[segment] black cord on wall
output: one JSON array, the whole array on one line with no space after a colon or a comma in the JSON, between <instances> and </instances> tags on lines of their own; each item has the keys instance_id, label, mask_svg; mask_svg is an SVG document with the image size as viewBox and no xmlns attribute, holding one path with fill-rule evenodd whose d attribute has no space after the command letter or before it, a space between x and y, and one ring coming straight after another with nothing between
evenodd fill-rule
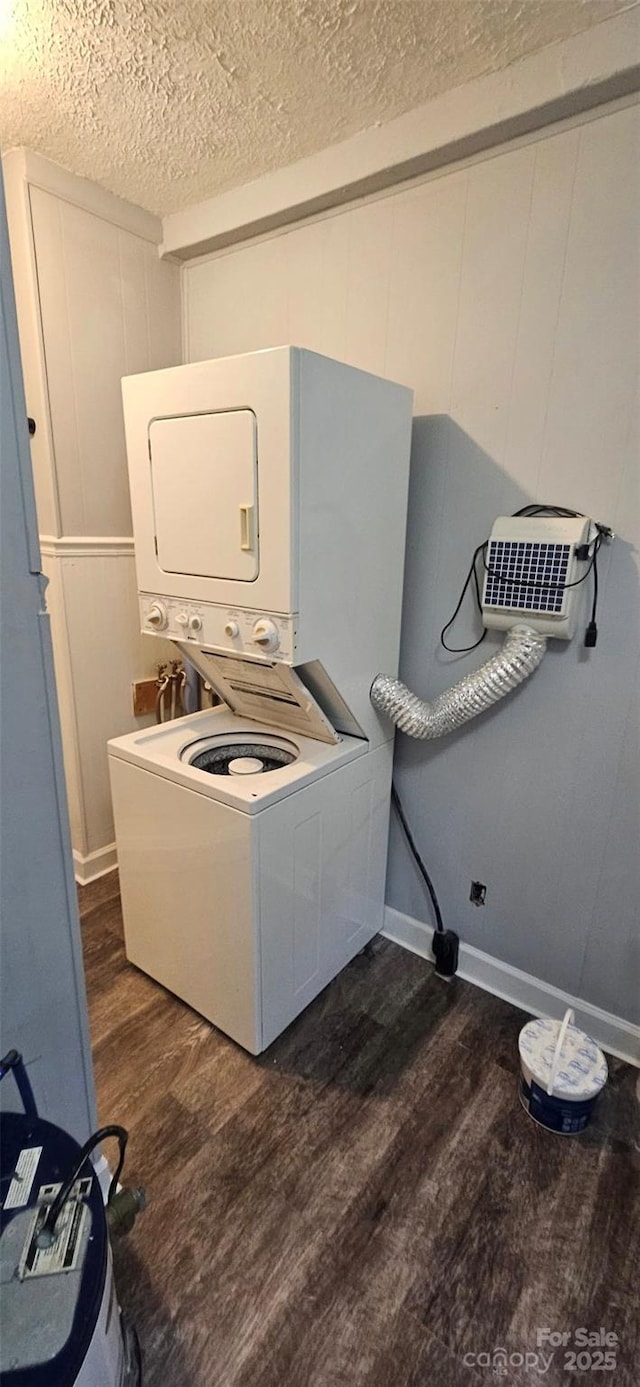
<instances>
[{"instance_id":1,"label":"black cord on wall","mask_svg":"<svg viewBox=\"0 0 640 1387\"><path fill-rule=\"evenodd\" d=\"M440 907L434 885L420 854L414 839L405 814L395 783L392 783L391 794L392 801L405 835L408 844L428 891L432 904L436 921L436 929L440 932L444 932L444 926Z\"/></svg>"},{"instance_id":2,"label":"black cord on wall","mask_svg":"<svg viewBox=\"0 0 640 1387\"><path fill-rule=\"evenodd\" d=\"M441 910L434 885L415 842L404 811L396 786L392 782L391 795L392 801L405 835L410 849L428 891L435 915L436 923L432 944L436 972L442 978L451 979L457 971L459 952L459 937L454 931L444 928Z\"/></svg>"}]
</instances>

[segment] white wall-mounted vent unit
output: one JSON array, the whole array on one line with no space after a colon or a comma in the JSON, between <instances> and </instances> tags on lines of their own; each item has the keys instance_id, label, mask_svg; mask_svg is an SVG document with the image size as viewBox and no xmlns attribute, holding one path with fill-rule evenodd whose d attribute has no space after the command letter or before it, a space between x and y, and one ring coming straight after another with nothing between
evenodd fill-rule
<instances>
[{"instance_id":1,"label":"white wall-mounted vent unit","mask_svg":"<svg viewBox=\"0 0 640 1387\"><path fill-rule=\"evenodd\" d=\"M557 638L571 639L575 629L582 579L588 571L588 561L576 557L580 546L588 544L591 526L589 519L539 516L501 517L496 520L487 546L485 562L486 568L482 601L484 625L508 630L516 621L524 621L540 633Z\"/></svg>"}]
</instances>

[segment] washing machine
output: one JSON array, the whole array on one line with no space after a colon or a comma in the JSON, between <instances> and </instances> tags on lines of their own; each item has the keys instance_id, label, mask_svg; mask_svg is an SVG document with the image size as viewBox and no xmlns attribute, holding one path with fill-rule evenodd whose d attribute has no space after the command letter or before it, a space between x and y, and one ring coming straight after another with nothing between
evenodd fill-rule
<instances>
[{"instance_id":1,"label":"washing machine","mask_svg":"<svg viewBox=\"0 0 640 1387\"><path fill-rule=\"evenodd\" d=\"M404 387L300 348L283 347L125 378L123 398L142 632L170 639L218 695L220 707L112 740L108 747L127 956L253 1054L264 1049L383 925L393 728L369 702L370 685L378 669L397 671L408 486L412 393Z\"/></svg>"},{"instance_id":2,"label":"washing machine","mask_svg":"<svg viewBox=\"0 0 640 1387\"><path fill-rule=\"evenodd\" d=\"M296 733L283 734L241 719L222 707L114 740L109 745L110 774L116 819L127 957L253 1054L261 1052L382 926L386 853L389 745L369 757L363 740L342 736L332 744Z\"/></svg>"}]
</instances>

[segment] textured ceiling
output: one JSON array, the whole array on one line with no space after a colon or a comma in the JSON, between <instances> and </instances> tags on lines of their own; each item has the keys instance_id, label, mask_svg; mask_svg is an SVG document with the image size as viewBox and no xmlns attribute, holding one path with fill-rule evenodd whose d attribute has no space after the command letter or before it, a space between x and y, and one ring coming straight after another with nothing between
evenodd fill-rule
<instances>
[{"instance_id":1,"label":"textured ceiling","mask_svg":"<svg viewBox=\"0 0 640 1387\"><path fill-rule=\"evenodd\" d=\"M403 112L482 73L500 69L519 58L631 6L628 0L181 0L0 0L0 142L4 149L23 144L158 214L176 210L284 165Z\"/></svg>"}]
</instances>

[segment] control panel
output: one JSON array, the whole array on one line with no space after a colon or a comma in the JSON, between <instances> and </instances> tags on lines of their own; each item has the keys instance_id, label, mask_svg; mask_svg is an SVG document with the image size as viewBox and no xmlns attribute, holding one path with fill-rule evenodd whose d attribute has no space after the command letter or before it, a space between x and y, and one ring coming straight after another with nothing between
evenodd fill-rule
<instances>
[{"instance_id":1,"label":"control panel","mask_svg":"<svg viewBox=\"0 0 640 1387\"><path fill-rule=\"evenodd\" d=\"M293 617L247 609L225 607L201 602L193 603L160 595L144 594L139 598L142 632L162 635L166 638L183 641L191 640L195 644L223 651L246 655L263 656L293 664L295 657L295 628Z\"/></svg>"}]
</instances>

